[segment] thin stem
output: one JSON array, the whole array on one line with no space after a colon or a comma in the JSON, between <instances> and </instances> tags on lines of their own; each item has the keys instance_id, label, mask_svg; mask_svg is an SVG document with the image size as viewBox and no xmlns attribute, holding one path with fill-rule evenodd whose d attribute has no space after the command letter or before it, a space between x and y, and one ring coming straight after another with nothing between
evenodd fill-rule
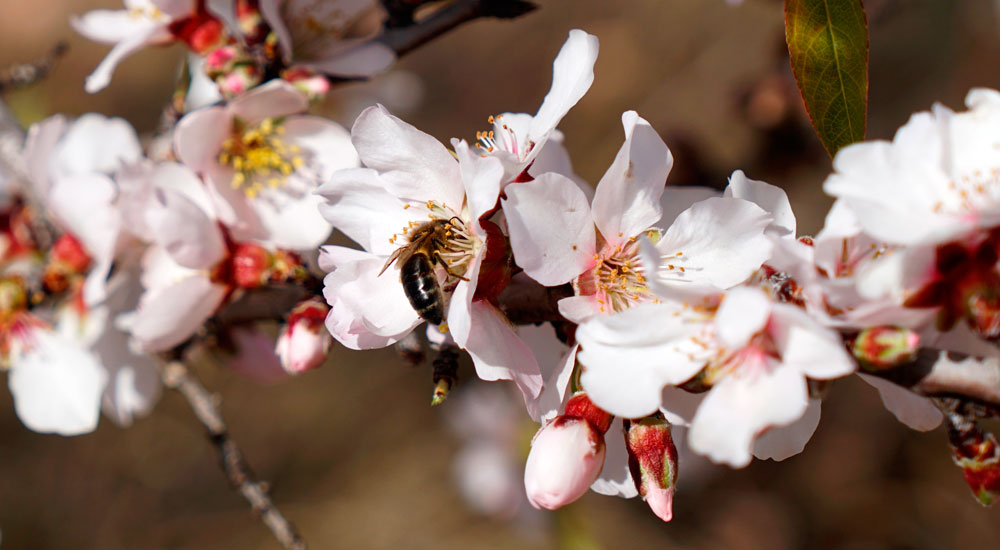
<instances>
[{"instance_id":1,"label":"thin stem","mask_svg":"<svg viewBox=\"0 0 1000 550\"><path fill-rule=\"evenodd\" d=\"M304 550L307 546L293 525L282 515L269 496L267 483L256 479L236 442L230 437L219 409L219 398L210 392L195 378L184 364L176 360L165 365L162 370L162 377L166 386L184 396L195 415L208 431L209 439L215 447L220 460L220 465L226 477L248 502L284 549Z\"/></svg>"},{"instance_id":2,"label":"thin stem","mask_svg":"<svg viewBox=\"0 0 1000 550\"><path fill-rule=\"evenodd\" d=\"M401 56L466 22L482 17L513 18L536 9L533 3L516 0L456 0L413 25L387 29L376 40L393 49L397 55Z\"/></svg>"}]
</instances>

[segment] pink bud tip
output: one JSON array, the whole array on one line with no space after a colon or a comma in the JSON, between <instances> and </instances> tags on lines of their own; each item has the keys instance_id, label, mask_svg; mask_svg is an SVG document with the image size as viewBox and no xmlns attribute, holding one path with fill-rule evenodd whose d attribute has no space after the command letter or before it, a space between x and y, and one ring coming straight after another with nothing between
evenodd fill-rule
<instances>
[{"instance_id":1,"label":"pink bud tip","mask_svg":"<svg viewBox=\"0 0 1000 550\"><path fill-rule=\"evenodd\" d=\"M647 492L645 498L647 503L656 516L665 522L671 521L672 517L673 488L660 488L655 486L647 488Z\"/></svg>"}]
</instances>

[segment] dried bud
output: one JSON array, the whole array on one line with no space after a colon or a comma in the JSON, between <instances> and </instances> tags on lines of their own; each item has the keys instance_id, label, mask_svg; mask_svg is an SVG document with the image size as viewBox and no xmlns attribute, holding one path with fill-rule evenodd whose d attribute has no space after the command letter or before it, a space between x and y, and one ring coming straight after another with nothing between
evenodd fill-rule
<instances>
[{"instance_id":1,"label":"dried bud","mask_svg":"<svg viewBox=\"0 0 1000 550\"><path fill-rule=\"evenodd\" d=\"M890 326L878 326L864 329L858 334L853 343L851 350L854 356L866 370L877 371L890 369L913 360L918 349L920 338L914 331L900 327Z\"/></svg>"},{"instance_id":2,"label":"dried bud","mask_svg":"<svg viewBox=\"0 0 1000 550\"><path fill-rule=\"evenodd\" d=\"M677 451L671 436L671 426L665 419L656 417L650 417L637 421L627 421L626 444L629 455L629 463L639 494L643 496L654 513L665 522L672 520L672 503L677 477Z\"/></svg>"},{"instance_id":3,"label":"dried bud","mask_svg":"<svg viewBox=\"0 0 1000 550\"><path fill-rule=\"evenodd\" d=\"M317 74L315 71L303 66L296 66L281 72L281 78L291 83L300 91L307 95L310 100L315 100L322 99L331 87L330 83L325 76Z\"/></svg>"},{"instance_id":4,"label":"dried bud","mask_svg":"<svg viewBox=\"0 0 1000 550\"><path fill-rule=\"evenodd\" d=\"M525 468L525 487L529 501L535 508L556 509L572 502L581 497L598 476L603 466L605 455L604 437L587 421L576 417L561 416L554 419L540 429L534 436Z\"/></svg>"},{"instance_id":5,"label":"dried bud","mask_svg":"<svg viewBox=\"0 0 1000 550\"><path fill-rule=\"evenodd\" d=\"M323 324L329 308L325 302L317 297L299 303L292 310L276 344L275 351L281 361L282 368L290 374L300 374L319 366L325 360L333 339Z\"/></svg>"},{"instance_id":6,"label":"dried bud","mask_svg":"<svg viewBox=\"0 0 1000 550\"><path fill-rule=\"evenodd\" d=\"M81 242L68 233L59 237L53 245L43 275L43 285L51 292L62 292L69 287L71 277L75 275L85 275L91 260Z\"/></svg>"},{"instance_id":7,"label":"dried bud","mask_svg":"<svg viewBox=\"0 0 1000 550\"><path fill-rule=\"evenodd\" d=\"M993 504L1000 495L1000 448L994 435L977 430L970 434L959 444L953 443L953 459L956 465L963 469L964 478L978 501L985 506Z\"/></svg>"}]
</instances>

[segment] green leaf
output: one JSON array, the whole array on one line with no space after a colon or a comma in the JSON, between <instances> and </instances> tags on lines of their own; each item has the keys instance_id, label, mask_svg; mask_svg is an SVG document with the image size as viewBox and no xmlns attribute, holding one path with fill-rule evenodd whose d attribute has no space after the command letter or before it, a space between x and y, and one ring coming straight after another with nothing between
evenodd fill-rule
<instances>
[{"instance_id":1,"label":"green leaf","mask_svg":"<svg viewBox=\"0 0 1000 550\"><path fill-rule=\"evenodd\" d=\"M864 139L866 118L868 83L868 34L866 17L861 0L785 0L786 39L795 78L813 126L831 157L843 146Z\"/></svg>"}]
</instances>

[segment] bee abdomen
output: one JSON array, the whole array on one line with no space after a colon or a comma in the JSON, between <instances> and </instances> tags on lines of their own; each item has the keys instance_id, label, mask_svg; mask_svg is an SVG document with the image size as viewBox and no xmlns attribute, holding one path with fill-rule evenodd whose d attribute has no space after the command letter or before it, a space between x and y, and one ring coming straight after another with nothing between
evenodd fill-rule
<instances>
[{"instance_id":1,"label":"bee abdomen","mask_svg":"<svg viewBox=\"0 0 1000 550\"><path fill-rule=\"evenodd\" d=\"M400 278L404 292L413 308L421 318L433 324L441 324L444 319L444 297L432 264L427 255L417 253L407 259L400 269Z\"/></svg>"}]
</instances>

